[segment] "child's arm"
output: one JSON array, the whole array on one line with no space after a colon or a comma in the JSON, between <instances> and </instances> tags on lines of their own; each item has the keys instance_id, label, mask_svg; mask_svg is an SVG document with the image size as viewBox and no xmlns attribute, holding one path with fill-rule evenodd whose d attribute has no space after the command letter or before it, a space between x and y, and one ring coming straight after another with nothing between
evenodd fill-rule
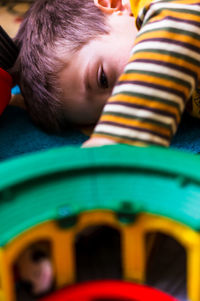
<instances>
[{"instance_id":1,"label":"child's arm","mask_svg":"<svg viewBox=\"0 0 200 301\"><path fill-rule=\"evenodd\" d=\"M189 100L198 84L200 72L200 1L184 0L153 1L150 5L144 7L139 13L137 20L137 24L140 30L136 39L129 62L114 89L112 95L105 106L101 117L87 146L95 144L100 145L105 144L102 139L107 138L107 143L124 143L136 145L149 145L153 144L157 145L168 146L177 129L182 113L185 108L185 104Z\"/></svg>"}]
</instances>

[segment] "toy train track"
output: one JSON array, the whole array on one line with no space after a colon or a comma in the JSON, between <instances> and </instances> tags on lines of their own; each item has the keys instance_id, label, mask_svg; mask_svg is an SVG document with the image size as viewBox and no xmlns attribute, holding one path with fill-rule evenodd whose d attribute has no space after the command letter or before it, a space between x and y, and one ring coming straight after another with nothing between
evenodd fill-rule
<instances>
[{"instance_id":1,"label":"toy train track","mask_svg":"<svg viewBox=\"0 0 200 301\"><path fill-rule=\"evenodd\" d=\"M175 151L153 148L146 149L123 146L90 149L62 148L27 156L1 164L0 175L1 181L0 185L1 203L4 207L0 214L1 231L0 246L28 228L50 219L62 220L73 217L84 211L99 209L112 210L120 215L133 216L141 212L147 212L167 217L189 226L196 230L200 230L200 208L196 198L200 190L200 162L198 157ZM5 223L9 217L11 223L9 229ZM16 210L10 210L12 204L16 206ZM184 209L187 203L187 211Z\"/></svg>"},{"instance_id":2,"label":"toy train track","mask_svg":"<svg viewBox=\"0 0 200 301\"><path fill-rule=\"evenodd\" d=\"M122 257L123 271L123 278L141 282L145 282L145 248L143 238L150 232L163 232L175 238L187 251L188 273L188 293L192 301L198 301L200 294L200 271L197 267L200 262L200 245L199 241L200 217L199 197L200 193L200 161L196 156L159 148L140 148L124 146L111 146L102 148L82 149L65 147L22 157L0 164L0 278L3 279L0 289L0 301L15 301L13 278L13 265L22 250L27 246L37 241L48 240L53 247L52 259L56 270L56 289L76 282L74 254L74 237L86 228L95 225L108 225L120 231L123 242L124 253Z\"/></svg>"}]
</instances>

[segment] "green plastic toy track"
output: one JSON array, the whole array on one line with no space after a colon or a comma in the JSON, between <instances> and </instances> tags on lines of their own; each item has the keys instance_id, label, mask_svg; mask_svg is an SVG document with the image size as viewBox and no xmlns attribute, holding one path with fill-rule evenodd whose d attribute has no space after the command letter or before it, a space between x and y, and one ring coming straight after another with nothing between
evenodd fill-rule
<instances>
[{"instance_id":1,"label":"green plastic toy track","mask_svg":"<svg viewBox=\"0 0 200 301\"><path fill-rule=\"evenodd\" d=\"M50 220L67 220L86 210L103 209L110 209L122 216L134 216L141 211L167 217L180 222L196 230L200 230L200 158L197 156L161 148L139 148L119 145L85 149L65 147L22 157L2 163L0 169L0 246L4 245L25 230L45 221Z\"/></svg>"}]
</instances>

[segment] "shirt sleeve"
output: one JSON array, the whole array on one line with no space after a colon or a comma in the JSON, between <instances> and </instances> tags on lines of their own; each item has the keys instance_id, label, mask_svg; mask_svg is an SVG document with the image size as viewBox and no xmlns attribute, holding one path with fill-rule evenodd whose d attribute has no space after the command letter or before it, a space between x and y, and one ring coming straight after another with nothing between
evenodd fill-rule
<instances>
[{"instance_id":1,"label":"shirt sleeve","mask_svg":"<svg viewBox=\"0 0 200 301\"><path fill-rule=\"evenodd\" d=\"M146 6L141 9L136 20L139 31L134 44L129 61L125 68L124 72L120 77L113 91L112 95L108 100L99 121L96 126L92 137L102 137L111 139L119 143L124 143L136 145L155 145L168 146L172 138L176 131L187 102L191 97L198 85L200 72L200 1L185 0L157 0Z\"/></svg>"}]
</instances>

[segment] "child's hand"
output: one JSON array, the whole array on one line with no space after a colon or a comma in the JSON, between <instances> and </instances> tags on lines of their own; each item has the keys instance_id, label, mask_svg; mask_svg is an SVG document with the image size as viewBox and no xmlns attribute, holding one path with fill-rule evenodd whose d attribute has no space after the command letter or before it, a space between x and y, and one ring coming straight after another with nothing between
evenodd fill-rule
<instances>
[{"instance_id":1,"label":"child's hand","mask_svg":"<svg viewBox=\"0 0 200 301\"><path fill-rule=\"evenodd\" d=\"M82 147L94 147L106 145L116 144L116 142L110 139L104 138L90 138L90 139L83 143Z\"/></svg>"}]
</instances>

